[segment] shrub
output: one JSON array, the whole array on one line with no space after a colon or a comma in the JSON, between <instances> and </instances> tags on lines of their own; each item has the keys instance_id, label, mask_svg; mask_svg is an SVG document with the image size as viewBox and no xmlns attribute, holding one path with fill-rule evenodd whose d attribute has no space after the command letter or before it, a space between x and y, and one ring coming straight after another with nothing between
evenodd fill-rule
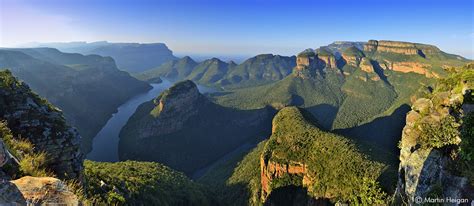
<instances>
[{"instance_id":1,"label":"shrub","mask_svg":"<svg viewBox=\"0 0 474 206\"><path fill-rule=\"evenodd\" d=\"M448 116L442 119L441 119L439 123L435 124L431 122L422 122L420 125L421 129L421 133L419 137L419 142L423 147L440 148L447 145L455 144L459 144L459 136L460 134L458 129L460 125L452 116Z\"/></svg>"}]
</instances>

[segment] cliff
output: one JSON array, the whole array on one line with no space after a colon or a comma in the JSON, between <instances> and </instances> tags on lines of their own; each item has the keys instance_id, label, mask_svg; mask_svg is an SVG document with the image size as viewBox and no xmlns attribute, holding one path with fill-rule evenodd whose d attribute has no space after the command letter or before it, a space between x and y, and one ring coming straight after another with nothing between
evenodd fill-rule
<instances>
[{"instance_id":1,"label":"cliff","mask_svg":"<svg viewBox=\"0 0 474 206\"><path fill-rule=\"evenodd\" d=\"M390 41L380 40L381 41L373 40L369 40L364 46L364 51L371 52L390 52L399 54L410 55L418 55L424 57L425 54L431 54L436 53L441 51L436 47L431 45L427 45L407 42L394 41Z\"/></svg>"},{"instance_id":2,"label":"cliff","mask_svg":"<svg viewBox=\"0 0 474 206\"><path fill-rule=\"evenodd\" d=\"M201 94L196 85L190 79L175 84L152 101L141 104L122 129L120 134L119 155L122 160L128 159L154 161L163 163L175 169L183 171L189 174L209 164L225 154L232 151L244 143L257 141L270 131L270 119L274 112L268 107L252 110L239 110L218 105L211 101L211 99Z\"/></svg>"},{"instance_id":3,"label":"cliff","mask_svg":"<svg viewBox=\"0 0 474 206\"><path fill-rule=\"evenodd\" d=\"M75 129L70 127L65 121L61 111L49 103L32 92L26 84L13 77L9 71L2 71L0 74L0 119L6 122L8 127L16 138L24 138L33 144L35 152L46 152L49 159L47 167L56 175L61 178L79 178L82 167L83 156L79 148L81 138Z\"/></svg>"},{"instance_id":4,"label":"cliff","mask_svg":"<svg viewBox=\"0 0 474 206\"><path fill-rule=\"evenodd\" d=\"M472 173L473 141L472 131L474 127L473 118L473 106L474 66L471 64L461 68L454 69L448 78L439 80L433 92L426 95L426 97L417 99L412 106L412 110L406 115L406 125L403 130L402 138L399 144L400 150L400 157L399 178L397 192L402 201L411 205L420 200L424 201L426 197L439 198L468 198L472 200L474 192L474 177ZM447 204L454 204L452 201Z\"/></svg>"},{"instance_id":5,"label":"cliff","mask_svg":"<svg viewBox=\"0 0 474 206\"><path fill-rule=\"evenodd\" d=\"M266 144L260 157L261 187L261 201L265 202L272 192L282 187L293 186L306 188L308 195L316 199L323 199L333 203L338 202L356 204L381 204L384 200L384 195L381 191L376 180L380 175L383 168L382 164L370 161L356 149L355 145L343 137L321 130L309 121L306 112L294 107L286 107L279 111L273 120L272 134ZM369 197L359 199L352 197ZM365 186L367 190L361 190Z\"/></svg>"}]
</instances>

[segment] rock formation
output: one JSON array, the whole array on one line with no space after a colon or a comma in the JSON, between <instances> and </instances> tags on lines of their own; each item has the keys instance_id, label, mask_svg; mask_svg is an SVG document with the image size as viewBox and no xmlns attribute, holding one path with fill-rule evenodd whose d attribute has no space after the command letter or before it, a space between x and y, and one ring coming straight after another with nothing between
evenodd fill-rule
<instances>
[{"instance_id":1,"label":"rock formation","mask_svg":"<svg viewBox=\"0 0 474 206\"><path fill-rule=\"evenodd\" d=\"M139 131L137 138L141 139L168 134L181 130L188 119L198 113L198 107L208 103L206 99L200 94L196 85L191 80L186 80L175 85L164 92L153 101L155 108L151 111L151 115L155 118L151 122L147 124L141 129Z\"/></svg>"},{"instance_id":2,"label":"rock formation","mask_svg":"<svg viewBox=\"0 0 474 206\"><path fill-rule=\"evenodd\" d=\"M50 177L36 177L26 176L19 179L11 181L3 185L0 189L0 204L23 204L27 203L33 205L62 205L75 206L79 205L79 199L64 182L56 178Z\"/></svg>"},{"instance_id":3,"label":"rock formation","mask_svg":"<svg viewBox=\"0 0 474 206\"><path fill-rule=\"evenodd\" d=\"M266 200L275 189L291 185L305 188L310 196L316 199L328 199L333 201L337 200L354 204L357 202L351 202L349 193L356 195L364 194L368 191L361 191L357 188L352 188L351 184L367 184L365 183L353 183L355 179L374 181L379 176L383 165L369 161L360 153L355 149L354 145L342 137L321 130L315 126L307 118L305 112L295 107L287 107L280 110L273 120L272 134L265 146L260 158L261 201L265 202ZM375 192L370 195L381 194L376 191L376 184L368 187ZM373 196L371 201L379 201L380 196ZM359 165L358 169L348 165ZM345 185L344 189L336 185ZM342 191L352 191L347 193Z\"/></svg>"},{"instance_id":4,"label":"rock formation","mask_svg":"<svg viewBox=\"0 0 474 206\"><path fill-rule=\"evenodd\" d=\"M365 57L364 53L360 50L354 46L352 46L343 51L342 56L342 57L346 63L353 66L358 67L359 64L363 57Z\"/></svg>"},{"instance_id":5,"label":"rock formation","mask_svg":"<svg viewBox=\"0 0 474 206\"><path fill-rule=\"evenodd\" d=\"M474 71L472 65L465 70L442 82L453 82L448 84L440 83L434 93L430 94L427 98L421 98L415 101L410 112L406 115L406 125L403 130L402 138L400 142L400 157L399 180L397 190L397 194L406 203L410 205L415 204L415 198L423 198L435 195L440 198L473 198L474 186L469 181L467 177L462 176L463 172L459 170L462 160L459 150L472 150L472 148L462 148L462 141L469 141L469 137L460 132L461 128L472 127L472 125L467 126L468 122L463 123L462 118L472 112L468 108L472 107L472 95Z\"/></svg>"},{"instance_id":6,"label":"rock formation","mask_svg":"<svg viewBox=\"0 0 474 206\"><path fill-rule=\"evenodd\" d=\"M83 156L79 148L80 142L80 137L76 130L68 126L60 110L49 103L32 92L26 84L13 77L9 71L2 71L0 74L0 119L6 121L9 129L11 130L15 137L20 137L29 140L34 146L36 152L45 151L50 159L48 167L60 178L79 178L82 167Z\"/></svg>"},{"instance_id":7,"label":"rock formation","mask_svg":"<svg viewBox=\"0 0 474 206\"><path fill-rule=\"evenodd\" d=\"M371 52L390 52L399 54L410 55L418 55L424 57L425 54L432 54L441 51L436 47L431 45L427 45L407 42L394 41L390 41L380 40L381 41L373 40L369 40L364 46L364 51Z\"/></svg>"}]
</instances>

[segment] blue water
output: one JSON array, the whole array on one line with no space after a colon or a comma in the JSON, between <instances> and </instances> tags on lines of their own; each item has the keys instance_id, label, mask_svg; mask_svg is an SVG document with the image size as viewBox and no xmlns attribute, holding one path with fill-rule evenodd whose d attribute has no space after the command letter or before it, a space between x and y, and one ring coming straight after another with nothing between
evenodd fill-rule
<instances>
[{"instance_id":1,"label":"blue water","mask_svg":"<svg viewBox=\"0 0 474 206\"><path fill-rule=\"evenodd\" d=\"M139 105L143 103L151 100L159 95L159 94L173 85L173 83L167 80L163 79L163 82L159 84L150 84L153 88L146 93L137 95L122 105L118 108L118 112L111 117L106 124L93 139L92 150L90 153L88 153L86 158L90 160L105 162L115 162L119 161L118 154L119 134L121 129L127 122L130 117L136 110ZM198 87L201 93L208 93L214 91L214 89L198 85Z\"/></svg>"}]
</instances>

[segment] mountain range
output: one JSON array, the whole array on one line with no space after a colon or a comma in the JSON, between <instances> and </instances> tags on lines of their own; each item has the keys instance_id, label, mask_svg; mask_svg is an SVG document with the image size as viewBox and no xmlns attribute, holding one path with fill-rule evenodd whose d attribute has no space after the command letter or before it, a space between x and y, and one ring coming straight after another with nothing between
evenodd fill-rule
<instances>
[{"instance_id":1,"label":"mountain range","mask_svg":"<svg viewBox=\"0 0 474 206\"><path fill-rule=\"evenodd\" d=\"M474 68L471 60L441 51L437 46L407 42L370 40L366 42L335 42L329 45L303 51L291 57L269 54L258 55L238 64L213 58L198 63L190 57L176 58L154 64L127 61L128 56L136 60L148 47L140 44L90 43L72 43L62 46L90 51L130 52L134 55L107 57L94 54L67 53L51 48L32 48L0 49L0 145L0 177L7 183L0 185L0 204L14 202L20 204L30 201L75 204L139 205L146 204L169 205L321 205L350 204L361 205L414 204L415 197L452 198L474 198L473 152ZM161 79L176 82L152 100L142 103L120 129L119 152L120 163L84 161L92 139L122 103L150 89L149 83L159 83ZM132 75L118 69L115 60L143 66ZM196 84L216 88L215 92L202 94Z\"/></svg>"}]
</instances>

